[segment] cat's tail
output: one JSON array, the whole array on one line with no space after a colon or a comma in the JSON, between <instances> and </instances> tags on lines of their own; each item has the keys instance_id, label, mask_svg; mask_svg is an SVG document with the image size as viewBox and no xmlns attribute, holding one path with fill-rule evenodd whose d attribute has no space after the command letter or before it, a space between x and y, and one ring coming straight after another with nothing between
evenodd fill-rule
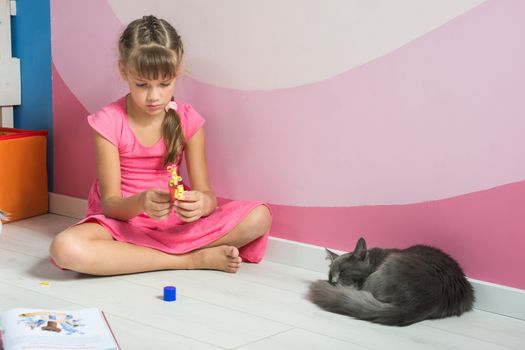
<instances>
[{"instance_id":1,"label":"cat's tail","mask_svg":"<svg viewBox=\"0 0 525 350\"><path fill-rule=\"evenodd\" d=\"M355 288L336 285L332 285L326 281L319 280L310 284L310 289L307 298L323 309L332 312L351 316L355 318L381 324L395 326L406 326L420 320L411 320L409 312L392 304L382 302L378 300L369 291L355 289Z\"/></svg>"}]
</instances>

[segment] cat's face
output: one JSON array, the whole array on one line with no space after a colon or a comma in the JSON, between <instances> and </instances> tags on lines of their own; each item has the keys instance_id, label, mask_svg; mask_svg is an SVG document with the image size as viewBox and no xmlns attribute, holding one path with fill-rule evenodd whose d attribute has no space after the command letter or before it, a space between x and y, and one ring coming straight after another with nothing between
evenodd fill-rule
<instances>
[{"instance_id":1,"label":"cat's face","mask_svg":"<svg viewBox=\"0 0 525 350\"><path fill-rule=\"evenodd\" d=\"M343 285L360 287L369 274L369 267L368 260L364 261L357 257L352 253L346 253L335 259L330 266L329 277L329 283L334 285L339 284Z\"/></svg>"},{"instance_id":2,"label":"cat's face","mask_svg":"<svg viewBox=\"0 0 525 350\"><path fill-rule=\"evenodd\" d=\"M336 254L327 249L328 258L331 260L328 282L333 285L338 285L336 284L351 286L360 287L369 274L369 260L365 241L361 238L358 242L356 248L353 252L340 255Z\"/></svg>"}]
</instances>

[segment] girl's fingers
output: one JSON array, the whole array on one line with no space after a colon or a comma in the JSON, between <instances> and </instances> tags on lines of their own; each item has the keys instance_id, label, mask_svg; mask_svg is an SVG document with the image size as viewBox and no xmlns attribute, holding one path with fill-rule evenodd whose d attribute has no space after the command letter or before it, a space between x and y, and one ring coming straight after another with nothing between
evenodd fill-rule
<instances>
[{"instance_id":1,"label":"girl's fingers","mask_svg":"<svg viewBox=\"0 0 525 350\"><path fill-rule=\"evenodd\" d=\"M196 210L202 206L202 204L198 202L194 202L178 201L178 200L174 202L174 206L182 209L188 211Z\"/></svg>"},{"instance_id":2,"label":"girl's fingers","mask_svg":"<svg viewBox=\"0 0 525 350\"><path fill-rule=\"evenodd\" d=\"M171 211L170 210L166 210L164 211L157 211L148 213L149 216L154 219L160 220L168 217Z\"/></svg>"},{"instance_id":3,"label":"girl's fingers","mask_svg":"<svg viewBox=\"0 0 525 350\"><path fill-rule=\"evenodd\" d=\"M147 211L152 212L170 211L172 206L171 203L154 203L154 202L147 205Z\"/></svg>"},{"instance_id":4,"label":"girl's fingers","mask_svg":"<svg viewBox=\"0 0 525 350\"><path fill-rule=\"evenodd\" d=\"M186 218L188 217L183 217L177 214L178 217L184 222L189 223L197 220L201 217L197 216L192 217Z\"/></svg>"},{"instance_id":5,"label":"girl's fingers","mask_svg":"<svg viewBox=\"0 0 525 350\"><path fill-rule=\"evenodd\" d=\"M176 212L177 214L185 218L192 218L190 217L200 216L200 210L186 210L178 208L177 207Z\"/></svg>"},{"instance_id":6,"label":"girl's fingers","mask_svg":"<svg viewBox=\"0 0 525 350\"><path fill-rule=\"evenodd\" d=\"M151 210L149 211L152 215L159 216L167 215L171 212L171 208L165 208L167 209L157 210Z\"/></svg>"},{"instance_id":7,"label":"girl's fingers","mask_svg":"<svg viewBox=\"0 0 525 350\"><path fill-rule=\"evenodd\" d=\"M182 221L187 222L191 222L195 221L201 217L202 216L200 210L188 211L177 208L175 211L178 218L179 217Z\"/></svg>"},{"instance_id":8,"label":"girl's fingers","mask_svg":"<svg viewBox=\"0 0 525 350\"><path fill-rule=\"evenodd\" d=\"M149 202L156 206L159 207L165 206L167 205L171 205L172 203L171 198L169 198L165 200L163 199L161 200L157 199L153 199Z\"/></svg>"},{"instance_id":9,"label":"girl's fingers","mask_svg":"<svg viewBox=\"0 0 525 350\"><path fill-rule=\"evenodd\" d=\"M172 203L169 191L158 189L154 189L150 191L148 198L149 202L146 206L148 215L153 218L158 220L166 218L171 212L175 211L176 215L184 222L192 222L198 219L202 216L203 196L201 192L197 191L186 191L182 199L180 200L176 200Z\"/></svg>"},{"instance_id":10,"label":"girl's fingers","mask_svg":"<svg viewBox=\"0 0 525 350\"><path fill-rule=\"evenodd\" d=\"M164 202L162 203L153 203L152 208L155 210L161 210L170 209L172 206L173 205L169 202Z\"/></svg>"},{"instance_id":11,"label":"girl's fingers","mask_svg":"<svg viewBox=\"0 0 525 350\"><path fill-rule=\"evenodd\" d=\"M164 197L160 198L161 197L156 198L152 198L151 201L153 203L163 204L164 203L169 203L171 202L171 198L169 196L165 198Z\"/></svg>"},{"instance_id":12,"label":"girl's fingers","mask_svg":"<svg viewBox=\"0 0 525 350\"><path fill-rule=\"evenodd\" d=\"M151 217L155 219L162 219L166 217L170 214L172 210L172 206L171 203L163 203L149 202L146 206L146 213Z\"/></svg>"}]
</instances>

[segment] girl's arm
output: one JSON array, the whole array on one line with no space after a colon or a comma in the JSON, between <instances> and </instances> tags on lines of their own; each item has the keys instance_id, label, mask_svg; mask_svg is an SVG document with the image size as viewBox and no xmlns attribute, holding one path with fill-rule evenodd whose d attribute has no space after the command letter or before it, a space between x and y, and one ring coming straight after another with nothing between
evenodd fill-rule
<instances>
[{"instance_id":1,"label":"girl's arm","mask_svg":"<svg viewBox=\"0 0 525 350\"><path fill-rule=\"evenodd\" d=\"M215 209L217 205L217 199L211 187L208 175L208 170L205 152L205 135L204 128L202 127L186 142L185 149L185 156L187 169L192 190L185 193L183 200L189 203L176 203L176 205L181 206L188 211L184 212L177 211L180 217L180 214L187 215L188 221L192 221L204 216L211 214Z\"/></svg>"},{"instance_id":2,"label":"girl's arm","mask_svg":"<svg viewBox=\"0 0 525 350\"><path fill-rule=\"evenodd\" d=\"M150 190L139 193L129 197L123 198L121 192L121 179L119 153L116 147L110 142L95 131L95 141L97 164L97 170L100 188L101 202L103 212L106 216L121 220L127 220L132 218L143 212L147 212L150 217L157 219L161 219L167 216L170 212L171 207L170 202L169 192L160 190Z\"/></svg>"}]
</instances>

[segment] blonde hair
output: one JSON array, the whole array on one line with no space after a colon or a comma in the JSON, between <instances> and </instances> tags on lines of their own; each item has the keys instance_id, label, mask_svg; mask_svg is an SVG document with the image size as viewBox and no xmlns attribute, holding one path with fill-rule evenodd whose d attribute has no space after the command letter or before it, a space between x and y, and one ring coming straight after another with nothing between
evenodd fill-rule
<instances>
[{"instance_id":1,"label":"blonde hair","mask_svg":"<svg viewBox=\"0 0 525 350\"><path fill-rule=\"evenodd\" d=\"M176 77L181 63L184 51L182 41L176 30L166 21L151 15L132 21L125 29L119 39L119 51L122 64L137 75L146 79L155 80L160 78L167 79ZM164 157L164 165L172 163L178 160L183 150L185 142L179 115L175 110L169 108L162 125L162 133L166 148L166 153Z\"/></svg>"}]
</instances>

